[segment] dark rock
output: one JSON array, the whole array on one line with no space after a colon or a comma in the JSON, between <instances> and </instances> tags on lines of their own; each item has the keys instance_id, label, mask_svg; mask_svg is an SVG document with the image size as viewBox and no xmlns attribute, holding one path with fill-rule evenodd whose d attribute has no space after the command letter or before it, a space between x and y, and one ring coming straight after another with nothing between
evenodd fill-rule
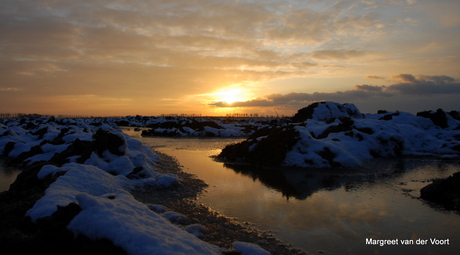
<instances>
[{"instance_id":1,"label":"dark rock","mask_svg":"<svg viewBox=\"0 0 460 255\"><path fill-rule=\"evenodd\" d=\"M217 129L225 129L213 121L198 121L194 119L174 119L176 120L163 122L147 125L152 129L142 131L141 136L162 136L171 137L182 136L181 133L189 133L183 127L187 127L191 129L195 132L200 132L205 130L205 127L209 127ZM212 137L217 136L213 133L209 132L205 132L203 136ZM156 131L156 129L161 129L164 131Z\"/></svg>"},{"instance_id":2,"label":"dark rock","mask_svg":"<svg viewBox=\"0 0 460 255\"><path fill-rule=\"evenodd\" d=\"M213 121L199 121L201 122L192 119L192 121L191 123L187 123L186 126L191 128L197 131L204 131L205 126L206 127L209 127L217 129L224 129L224 128Z\"/></svg>"},{"instance_id":3,"label":"dark rock","mask_svg":"<svg viewBox=\"0 0 460 255\"><path fill-rule=\"evenodd\" d=\"M370 135L374 134L374 130L373 129L368 127L363 127L365 128L357 128L355 129L363 133Z\"/></svg>"},{"instance_id":4,"label":"dark rock","mask_svg":"<svg viewBox=\"0 0 460 255\"><path fill-rule=\"evenodd\" d=\"M111 242L107 240L91 240L84 236L79 236L75 238L73 233L68 230L67 226L72 219L82 210L76 203L72 203L64 207L59 206L56 212L51 216L40 219L36 224L32 223L29 217L17 217L16 221L7 228L0 230L0 243L2 243L2 254L76 254L107 254L125 255L124 250L116 246Z\"/></svg>"},{"instance_id":5,"label":"dark rock","mask_svg":"<svg viewBox=\"0 0 460 255\"><path fill-rule=\"evenodd\" d=\"M330 133L335 133L344 132L352 130L354 123L354 121L350 118L348 117L344 117L346 118L340 118L341 122L340 124L334 126L330 126L321 134L317 137L315 138L320 139L326 138Z\"/></svg>"},{"instance_id":6,"label":"dark rock","mask_svg":"<svg viewBox=\"0 0 460 255\"><path fill-rule=\"evenodd\" d=\"M44 135L48 132L48 127L45 127L43 128L31 133L32 135L37 136L39 137L36 139L42 139Z\"/></svg>"},{"instance_id":7,"label":"dark rock","mask_svg":"<svg viewBox=\"0 0 460 255\"><path fill-rule=\"evenodd\" d=\"M430 184L426 186L420 190L420 197L423 199L434 202L438 204L442 205L448 209L460 210L460 171L445 179L441 179L435 180Z\"/></svg>"},{"instance_id":8,"label":"dark rock","mask_svg":"<svg viewBox=\"0 0 460 255\"><path fill-rule=\"evenodd\" d=\"M209 131L205 132L205 137L216 137L216 134L211 132L207 132Z\"/></svg>"},{"instance_id":9,"label":"dark rock","mask_svg":"<svg viewBox=\"0 0 460 255\"><path fill-rule=\"evenodd\" d=\"M54 178L50 177L41 180L36 176L41 169L41 167L50 163L44 162L38 162L34 164L23 169L19 174L14 182L10 186L9 193L15 196L22 197L27 197L32 195L37 194L41 196L40 194L44 194L44 190L58 177L56 175Z\"/></svg>"},{"instance_id":10,"label":"dark rock","mask_svg":"<svg viewBox=\"0 0 460 255\"><path fill-rule=\"evenodd\" d=\"M396 113L387 114L379 118L378 120L384 120L388 121L393 119L393 116L397 116L401 113L397 112L394 112Z\"/></svg>"},{"instance_id":11,"label":"dark rock","mask_svg":"<svg viewBox=\"0 0 460 255\"><path fill-rule=\"evenodd\" d=\"M119 121L115 121L116 125L119 126L129 126L131 125L129 121L125 120L121 120Z\"/></svg>"},{"instance_id":12,"label":"dark rock","mask_svg":"<svg viewBox=\"0 0 460 255\"><path fill-rule=\"evenodd\" d=\"M105 150L107 150L111 153L118 156L122 156L126 154L126 141L121 137L117 135L99 128L99 130L93 135L94 143L94 147L96 152L101 156ZM125 147L124 149L122 148Z\"/></svg>"},{"instance_id":13,"label":"dark rock","mask_svg":"<svg viewBox=\"0 0 460 255\"><path fill-rule=\"evenodd\" d=\"M91 141L83 141L77 138L69 145L67 149L59 153L56 153L50 161L59 166L69 162L69 157L74 156L79 156L76 163L83 163L90 157L93 152L97 153L101 157L103 157L103 153L107 150L111 153L115 155L121 156L126 154L126 141L121 137L117 135L105 130L99 129L93 136L94 139Z\"/></svg>"},{"instance_id":14,"label":"dark rock","mask_svg":"<svg viewBox=\"0 0 460 255\"><path fill-rule=\"evenodd\" d=\"M324 147L322 151L317 152L318 156L319 155L324 159L328 161L331 167L340 167L343 166L339 163L334 161L334 159L336 156L336 154L331 151L328 147Z\"/></svg>"},{"instance_id":15,"label":"dark rock","mask_svg":"<svg viewBox=\"0 0 460 255\"><path fill-rule=\"evenodd\" d=\"M459 145L453 146L452 149L456 151L460 152L460 143Z\"/></svg>"},{"instance_id":16,"label":"dark rock","mask_svg":"<svg viewBox=\"0 0 460 255\"><path fill-rule=\"evenodd\" d=\"M449 114L450 116L457 120L460 120L460 115L459 111L450 111Z\"/></svg>"},{"instance_id":17,"label":"dark rock","mask_svg":"<svg viewBox=\"0 0 460 255\"><path fill-rule=\"evenodd\" d=\"M147 130L143 130L141 134L141 136L154 136L171 137L178 137L182 135L176 130L164 130L161 132L157 131L154 129L151 129Z\"/></svg>"},{"instance_id":18,"label":"dark rock","mask_svg":"<svg viewBox=\"0 0 460 255\"><path fill-rule=\"evenodd\" d=\"M67 149L59 153L56 153L51 160L49 161L54 163L59 166L69 162L69 157L74 156L81 156L77 159L77 163L84 163L90 156L93 151L92 147L94 142L86 141L81 141L81 140L77 138L73 143L68 146Z\"/></svg>"},{"instance_id":19,"label":"dark rock","mask_svg":"<svg viewBox=\"0 0 460 255\"><path fill-rule=\"evenodd\" d=\"M26 120L27 123L24 128L28 130L35 129L38 127L36 124L30 121Z\"/></svg>"},{"instance_id":20,"label":"dark rock","mask_svg":"<svg viewBox=\"0 0 460 255\"><path fill-rule=\"evenodd\" d=\"M142 174L143 167L138 167L134 168L132 172L127 175L127 178L132 179L141 178L145 177Z\"/></svg>"},{"instance_id":21,"label":"dark rock","mask_svg":"<svg viewBox=\"0 0 460 255\"><path fill-rule=\"evenodd\" d=\"M371 153L374 157L382 157L397 156L401 156L404 149L404 142L395 137L391 137L388 139L384 139L379 137L378 140L381 146L380 147L380 151Z\"/></svg>"},{"instance_id":22,"label":"dark rock","mask_svg":"<svg viewBox=\"0 0 460 255\"><path fill-rule=\"evenodd\" d=\"M303 122L309 119L313 119L329 123L333 122L337 118L349 117L356 118L362 118L365 116L360 113L358 109L352 104L341 104L334 102L317 102L299 110L291 119L291 121L296 122ZM316 113L317 108L320 108L320 111Z\"/></svg>"},{"instance_id":23,"label":"dark rock","mask_svg":"<svg viewBox=\"0 0 460 255\"><path fill-rule=\"evenodd\" d=\"M429 118L435 125L440 127L443 128L447 128L448 126L448 124L446 114L442 109L438 109L436 112L428 111L419 112L416 116L424 117L425 118Z\"/></svg>"},{"instance_id":24,"label":"dark rock","mask_svg":"<svg viewBox=\"0 0 460 255\"><path fill-rule=\"evenodd\" d=\"M7 157L10 152L14 149L16 143L15 142L11 142L11 141L7 143L4 148L3 152L3 156Z\"/></svg>"},{"instance_id":25,"label":"dark rock","mask_svg":"<svg viewBox=\"0 0 460 255\"><path fill-rule=\"evenodd\" d=\"M25 167L27 163L26 160L27 159L38 154L43 154L43 152L40 145L39 145L32 147L30 150L22 153L16 157L12 158L8 158L6 161L6 165L9 166L16 166Z\"/></svg>"},{"instance_id":26,"label":"dark rock","mask_svg":"<svg viewBox=\"0 0 460 255\"><path fill-rule=\"evenodd\" d=\"M254 144L253 143L248 141L250 140L246 140L239 143L231 144L222 149L221 153L217 157L225 161L229 161L233 162L238 161L244 161L245 158L249 152L250 145Z\"/></svg>"},{"instance_id":27,"label":"dark rock","mask_svg":"<svg viewBox=\"0 0 460 255\"><path fill-rule=\"evenodd\" d=\"M306 107L299 110L298 111L291 119L294 122L302 122L312 118L312 116L316 107L321 103L319 102L315 102ZM323 103L325 102L320 102Z\"/></svg>"},{"instance_id":28,"label":"dark rock","mask_svg":"<svg viewBox=\"0 0 460 255\"><path fill-rule=\"evenodd\" d=\"M293 126L286 126L288 127L276 128L265 128L255 132L248 140L225 147L218 156L219 158L230 161L241 161L252 164L263 166L280 166L284 161L287 152L294 146L298 139L299 133L295 130ZM251 151L249 151L250 146L256 143L256 135L261 135L263 134L267 136L259 141Z\"/></svg>"}]
</instances>

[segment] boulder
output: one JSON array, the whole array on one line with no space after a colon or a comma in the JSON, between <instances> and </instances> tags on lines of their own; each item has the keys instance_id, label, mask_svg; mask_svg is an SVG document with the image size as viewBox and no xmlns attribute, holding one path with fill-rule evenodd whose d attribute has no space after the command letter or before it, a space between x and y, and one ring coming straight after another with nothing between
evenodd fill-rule
<instances>
[{"instance_id":1,"label":"boulder","mask_svg":"<svg viewBox=\"0 0 460 255\"><path fill-rule=\"evenodd\" d=\"M266 166L279 166L283 164L287 152L290 151L298 140L298 133L293 126L286 126L288 127L268 128L257 131L245 141L225 147L218 156L220 158L226 161L240 161L257 165Z\"/></svg>"},{"instance_id":2,"label":"boulder","mask_svg":"<svg viewBox=\"0 0 460 255\"><path fill-rule=\"evenodd\" d=\"M448 209L460 210L460 171L447 178L435 180L430 184L426 186L420 190L420 197L423 199L434 202L438 204L442 205Z\"/></svg>"},{"instance_id":3,"label":"boulder","mask_svg":"<svg viewBox=\"0 0 460 255\"><path fill-rule=\"evenodd\" d=\"M446 114L442 109L438 109L436 112L430 111L417 112L417 116L428 118L436 125L442 128L447 128L448 126L448 122Z\"/></svg>"},{"instance_id":4,"label":"boulder","mask_svg":"<svg viewBox=\"0 0 460 255\"><path fill-rule=\"evenodd\" d=\"M326 101L327 102L316 102L306 107L299 110L291 119L294 122L302 122L311 119L327 122L331 122L338 118L342 118L346 117L351 118L363 118L363 114L359 111L355 105L350 103L340 104L339 103Z\"/></svg>"}]
</instances>

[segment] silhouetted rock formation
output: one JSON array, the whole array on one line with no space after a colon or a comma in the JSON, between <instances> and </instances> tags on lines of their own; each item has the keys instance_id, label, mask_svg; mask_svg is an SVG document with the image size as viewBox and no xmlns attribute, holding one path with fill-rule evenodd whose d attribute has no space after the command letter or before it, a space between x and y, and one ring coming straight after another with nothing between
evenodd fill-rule
<instances>
[{"instance_id":1,"label":"silhouetted rock formation","mask_svg":"<svg viewBox=\"0 0 460 255\"><path fill-rule=\"evenodd\" d=\"M452 158L459 157L460 147L460 122L457 118L458 112L446 113L440 109L435 112L423 112L415 116L409 113L380 111L376 114L363 114L352 104L341 104L333 102L317 102L299 110L290 122L282 123L275 127L268 127L262 128L255 132L245 141L238 144L230 145L223 149L218 158L228 162L240 162L258 165L273 166L324 167L351 167L363 165L366 160L371 160L375 158L394 157L405 155L418 156L440 156L444 158Z\"/></svg>"},{"instance_id":2,"label":"silhouetted rock formation","mask_svg":"<svg viewBox=\"0 0 460 255\"><path fill-rule=\"evenodd\" d=\"M435 180L430 184L426 186L420 190L420 197L423 199L434 202L438 204L442 205L448 209L452 209L460 211L460 172L458 172L445 179L441 179Z\"/></svg>"}]
</instances>

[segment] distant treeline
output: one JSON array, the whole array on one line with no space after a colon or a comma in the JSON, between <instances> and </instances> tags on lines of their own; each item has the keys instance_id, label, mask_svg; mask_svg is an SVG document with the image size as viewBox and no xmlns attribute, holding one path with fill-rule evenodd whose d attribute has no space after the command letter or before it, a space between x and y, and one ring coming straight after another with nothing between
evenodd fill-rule
<instances>
[{"instance_id":1,"label":"distant treeline","mask_svg":"<svg viewBox=\"0 0 460 255\"><path fill-rule=\"evenodd\" d=\"M29 118L49 117L62 118L123 118L128 116L105 116L83 115L56 115L40 114L32 113L34 114L16 113L0 113L0 118L24 118L22 117ZM163 117L177 117L198 118L217 118L221 117L232 118L284 118L290 116L274 116L254 114L244 113L234 113L230 114L226 114L226 116L204 116L200 114L162 114L158 116ZM149 117L148 115L144 117Z\"/></svg>"},{"instance_id":2,"label":"distant treeline","mask_svg":"<svg viewBox=\"0 0 460 255\"><path fill-rule=\"evenodd\" d=\"M0 118L33 118L46 117L65 118L107 118L111 117L114 118L118 118L127 117L125 116L104 116L84 115L60 115L40 114L32 113L34 114L14 113L0 113Z\"/></svg>"},{"instance_id":3,"label":"distant treeline","mask_svg":"<svg viewBox=\"0 0 460 255\"><path fill-rule=\"evenodd\" d=\"M200 114L187 114L184 113L180 114L162 114L159 116L164 117L182 117L199 118L203 117L210 118L218 118L222 117L231 118L280 118L291 117L293 116L289 116L281 115L283 116L266 115L262 115L251 113L235 113L227 114L224 116L203 116Z\"/></svg>"},{"instance_id":4,"label":"distant treeline","mask_svg":"<svg viewBox=\"0 0 460 255\"><path fill-rule=\"evenodd\" d=\"M231 114L226 114L226 116L224 117L230 118L257 118L260 116L257 114L239 113L233 113ZM181 113L183 114L162 114L159 116L164 117L170 117L174 116L179 117L202 117L222 117L224 116L203 116L200 114L187 114Z\"/></svg>"}]
</instances>

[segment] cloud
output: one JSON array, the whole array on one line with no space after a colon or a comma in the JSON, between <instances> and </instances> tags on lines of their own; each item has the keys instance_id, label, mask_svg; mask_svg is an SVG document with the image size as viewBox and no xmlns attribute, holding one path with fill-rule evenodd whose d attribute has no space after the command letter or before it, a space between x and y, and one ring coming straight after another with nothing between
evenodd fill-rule
<instances>
[{"instance_id":1,"label":"cloud","mask_svg":"<svg viewBox=\"0 0 460 255\"><path fill-rule=\"evenodd\" d=\"M453 40L439 41L435 51L443 48L458 52L452 31L446 36L441 31L434 37L427 33L419 37L411 37L421 30L419 23L401 22L401 20L420 20L414 11L421 1L408 1L414 4L408 9L406 4L396 5L388 2L406 3L406 0L392 1L230 1L212 0L182 1L125 1L121 0L75 1L68 0L56 1L43 0L29 1L1 0L0 5L0 57L0 76L5 87L23 88L12 97L0 92L0 103L19 101L23 98L81 94L104 96L111 98L129 97L155 108L163 98L183 98L189 95L203 94L235 83L246 84L314 76L322 78L331 74L335 77L346 72L347 77L360 76L364 73L373 73L380 66L393 66L386 61L408 59L405 51L400 51L399 44L390 41L397 36L396 42L403 42L410 37L418 42L429 43L423 38L449 38ZM357 87L352 90L334 93L319 92L305 95L276 96L238 103L242 105L270 105L276 101L289 102L291 97L298 102L328 98L354 97L359 98L379 93L370 87ZM430 65L443 70L446 65L452 69L459 60L454 53L436 55L449 64ZM380 93L410 93L410 88L402 86L392 90L384 89ZM22 104L32 108L41 106L46 100L30 100ZM444 4L442 10L451 10L449 17L456 15L453 6ZM425 81L453 83L442 77L432 78ZM413 84L409 77L399 77L399 82ZM403 66L414 72L420 72L405 62ZM410 49L415 49L421 45L411 42ZM388 48L401 52L396 55L388 52ZM391 71L379 69L378 73L385 74ZM367 76L368 79L379 80L378 76ZM215 107L224 107L223 103L215 103ZM457 18L449 27L457 25ZM425 57L417 53L417 60ZM184 103L175 107L189 107Z\"/></svg>"},{"instance_id":2,"label":"cloud","mask_svg":"<svg viewBox=\"0 0 460 255\"><path fill-rule=\"evenodd\" d=\"M384 77L372 75L369 75L365 77L368 79L382 80L386 79Z\"/></svg>"},{"instance_id":3,"label":"cloud","mask_svg":"<svg viewBox=\"0 0 460 255\"><path fill-rule=\"evenodd\" d=\"M349 4L339 5L321 12L310 9L308 5L294 6L275 1L264 3L250 1L237 3L206 0L196 2L135 1L128 4L123 1L100 1L96 3L67 1L54 2L44 1L22 2L6 0L1 3L0 20L2 54L26 58L43 59L58 61L66 60L103 62L117 60L117 61L154 62L173 67L190 67L192 63L196 63L195 68L205 63L204 69L218 61L217 65L223 68L237 68L242 65L260 67L264 67L266 71L284 69L293 71L302 70L319 66L312 60L340 60L363 56L366 52L358 50L334 50L312 51L311 56L307 54L300 54L304 49L293 50L285 45L298 47L313 42L323 43L329 41L345 26L360 24L361 30L377 19L367 15L345 14Z\"/></svg>"},{"instance_id":4,"label":"cloud","mask_svg":"<svg viewBox=\"0 0 460 255\"><path fill-rule=\"evenodd\" d=\"M322 50L320 51L315 51L311 53L311 57L314 59L323 60L346 60L364 56L368 53L364 51L350 50Z\"/></svg>"},{"instance_id":5,"label":"cloud","mask_svg":"<svg viewBox=\"0 0 460 255\"><path fill-rule=\"evenodd\" d=\"M400 79L402 83L392 85L388 87L387 91L393 91L400 94L409 95L434 94L456 94L460 93L460 83L455 83L455 79L451 77L443 75L439 76L432 76L422 75L417 78L410 74L402 74L397 76L393 76L393 79Z\"/></svg>"},{"instance_id":6,"label":"cloud","mask_svg":"<svg viewBox=\"0 0 460 255\"><path fill-rule=\"evenodd\" d=\"M355 85L353 90L330 92L299 93L277 94L273 94L267 95L263 98L241 102L236 102L229 104L222 102L217 102L211 103L212 106L221 107L261 107L287 105L295 105L309 103L315 101L324 101L351 102L359 100L386 99L392 97L401 96L434 95L449 94L447 95L460 94L460 84L451 77L443 75L439 76L435 76L421 75L417 77L410 74L393 75L393 79L397 79L403 82L385 86L369 85L365 84L361 85Z\"/></svg>"},{"instance_id":7,"label":"cloud","mask_svg":"<svg viewBox=\"0 0 460 255\"><path fill-rule=\"evenodd\" d=\"M355 85L356 90L366 91L373 92L382 92L384 90L385 86L381 86L365 85Z\"/></svg>"},{"instance_id":8,"label":"cloud","mask_svg":"<svg viewBox=\"0 0 460 255\"><path fill-rule=\"evenodd\" d=\"M0 91L5 92L13 92L22 90L20 88L4 87L0 87Z\"/></svg>"}]
</instances>

